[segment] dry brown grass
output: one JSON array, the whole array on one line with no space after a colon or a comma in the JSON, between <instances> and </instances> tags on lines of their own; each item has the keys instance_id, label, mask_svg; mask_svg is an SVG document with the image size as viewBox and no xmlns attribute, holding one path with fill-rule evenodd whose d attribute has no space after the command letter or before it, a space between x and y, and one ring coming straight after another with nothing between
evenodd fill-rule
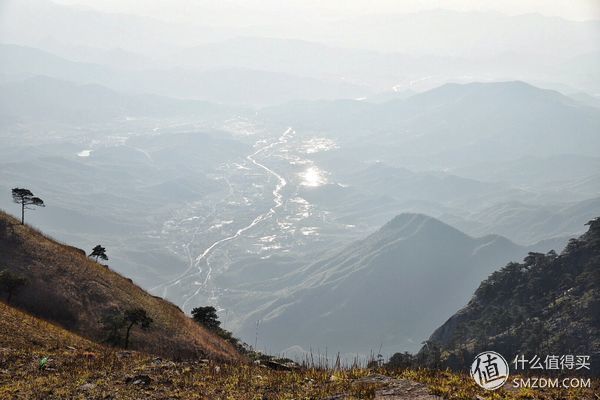
<instances>
[{"instance_id":1,"label":"dry brown grass","mask_svg":"<svg viewBox=\"0 0 600 400\"><path fill-rule=\"evenodd\" d=\"M593 392L599 388L597 382L592 390L509 391L487 392L479 388L465 375L442 371L408 370L398 372L382 370L376 371L358 368L345 370L301 369L289 372L272 370L250 364L240 364L211 362L175 362L155 358L142 353L120 351L97 344L0 302L0 399L166 399L243 400L324 399L344 393L344 399L374 399L381 384L364 381L364 377L376 373L423 383L429 387L431 392L446 399L465 400L483 399L488 400L508 399L571 400L597 400ZM45 357L49 358L46 368L39 369L39 361Z\"/></svg>"},{"instance_id":2,"label":"dry brown grass","mask_svg":"<svg viewBox=\"0 0 600 400\"><path fill-rule=\"evenodd\" d=\"M143 307L155 321L148 331L133 328L130 348L177 359L185 359L205 357L232 360L240 358L233 346L195 323L176 306L169 302L149 294L125 277L91 260L80 250L60 243L27 226L20 225L16 219L0 211L0 269L5 268L27 277L28 283L12 300L14 305L44 319L55 322L68 329L99 342L107 337L100 322L106 315L114 311L137 307Z\"/></svg>"},{"instance_id":3,"label":"dry brown grass","mask_svg":"<svg viewBox=\"0 0 600 400\"><path fill-rule=\"evenodd\" d=\"M120 351L94 343L50 323L40 320L0 302L0 399L69 399L73 398L132 399L261 399L323 398L339 393L366 393L364 385L353 385L351 380L368 374L366 370L345 371L336 373L336 379L331 379L332 373L328 371L308 370L293 372L274 371L249 364L240 364L208 362L175 362L157 359L142 353ZM39 361L45 357L49 358L46 368L39 369ZM144 383L144 376L149 377L148 381Z\"/></svg>"}]
</instances>

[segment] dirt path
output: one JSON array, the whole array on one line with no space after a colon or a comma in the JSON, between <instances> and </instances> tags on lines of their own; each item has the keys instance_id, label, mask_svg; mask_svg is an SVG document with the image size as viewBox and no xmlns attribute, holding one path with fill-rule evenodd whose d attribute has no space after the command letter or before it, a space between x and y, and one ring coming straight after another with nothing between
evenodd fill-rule
<instances>
[{"instance_id":1,"label":"dirt path","mask_svg":"<svg viewBox=\"0 0 600 400\"><path fill-rule=\"evenodd\" d=\"M375 400L443 400L443 398L435 395L431 395L427 386L421 383L405 379L397 379L382 375L377 374L356 380L357 384L374 384L379 387L375 393ZM345 395L338 395L325 400L344 400L349 397Z\"/></svg>"}]
</instances>

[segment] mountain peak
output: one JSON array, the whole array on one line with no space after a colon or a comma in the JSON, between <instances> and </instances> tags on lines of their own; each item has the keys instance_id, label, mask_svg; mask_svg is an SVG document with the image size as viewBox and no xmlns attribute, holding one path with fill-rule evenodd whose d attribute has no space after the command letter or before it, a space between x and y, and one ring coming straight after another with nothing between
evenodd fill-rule
<instances>
[{"instance_id":1,"label":"mountain peak","mask_svg":"<svg viewBox=\"0 0 600 400\"><path fill-rule=\"evenodd\" d=\"M525 249L515 245L509 246L493 237L482 240L473 238L433 217L416 213L401 213L373 234L337 252L316 260L308 267L288 277L287 284L278 283L284 288L269 306L259 311L240 328L246 336L256 328L252 321L260 320L266 341L280 351L296 344L306 349L315 342L339 351L368 352L373 325L388 333L386 345L396 349L416 350L416 344L467 300L468 296L495 266L526 254ZM356 323L356 315L361 315L360 328ZM301 327L289 321L303 320ZM356 293L370 293L365 296ZM435 299L430 295L436 293Z\"/></svg>"},{"instance_id":2,"label":"mountain peak","mask_svg":"<svg viewBox=\"0 0 600 400\"><path fill-rule=\"evenodd\" d=\"M420 94L421 95L455 96L476 95L482 95L486 94L493 95L533 95L547 95L566 99L568 98L553 90L545 89L534 86L526 82L518 80L512 81L475 82L463 83L447 83L431 90Z\"/></svg>"},{"instance_id":3,"label":"mountain peak","mask_svg":"<svg viewBox=\"0 0 600 400\"><path fill-rule=\"evenodd\" d=\"M417 224L421 224L433 221L443 224L442 222L424 214L418 213L401 213L396 216L382 227L382 229L393 229L395 230L404 228L408 225Z\"/></svg>"},{"instance_id":4,"label":"mountain peak","mask_svg":"<svg viewBox=\"0 0 600 400\"><path fill-rule=\"evenodd\" d=\"M457 229L435 218L419 213L403 213L396 216L382 227L379 232L398 234L405 236L412 236L418 234L426 235L445 236L468 238L468 235Z\"/></svg>"}]
</instances>

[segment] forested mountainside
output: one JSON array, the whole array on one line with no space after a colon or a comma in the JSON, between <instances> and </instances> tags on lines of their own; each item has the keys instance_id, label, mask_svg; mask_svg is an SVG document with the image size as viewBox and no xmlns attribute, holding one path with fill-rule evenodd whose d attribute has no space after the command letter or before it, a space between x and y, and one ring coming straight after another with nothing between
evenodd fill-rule
<instances>
[{"instance_id":1,"label":"forested mountainside","mask_svg":"<svg viewBox=\"0 0 600 400\"><path fill-rule=\"evenodd\" d=\"M511 262L481 283L470 302L433 333L420 355L438 352L442 362L452 367L460 368L471 364L474 355L484 350L494 350L509 357L518 354L571 354L590 355L596 363L600 354L600 217L588 222L589 230L579 238L572 239L560 255L550 252L546 254L530 253L522 263ZM430 361L437 357L429 357Z\"/></svg>"}]
</instances>

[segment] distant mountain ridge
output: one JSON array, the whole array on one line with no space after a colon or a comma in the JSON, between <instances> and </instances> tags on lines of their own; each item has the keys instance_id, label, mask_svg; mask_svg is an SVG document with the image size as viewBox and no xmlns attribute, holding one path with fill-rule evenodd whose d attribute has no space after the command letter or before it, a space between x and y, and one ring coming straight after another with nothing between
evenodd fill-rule
<instances>
[{"instance_id":1,"label":"distant mountain ridge","mask_svg":"<svg viewBox=\"0 0 600 400\"><path fill-rule=\"evenodd\" d=\"M437 9L405 14L387 13L356 18L346 15L332 21L325 15L310 21L311 29L306 29L305 21L299 26L289 21L282 25L277 17L262 23L248 22L256 9L241 9L232 5L202 5L226 18L239 12L249 24L242 29L202 23L170 23L146 17L101 12L47 1L22 0L7 4L3 11L8 16L0 28L0 37L12 42L43 47L47 50L90 61L103 60L97 55L117 45L129 52L140 52L150 59L159 58L178 58L178 52L191 53L191 61L210 62L214 57L214 64L238 67L256 63L264 65L281 65L281 69L295 74L300 63L300 71L310 70L355 80L357 76L373 80L372 75L381 74L375 81L389 87L402 82L405 88L413 85L436 86L443 82L468 76L483 80L489 76L521 76L525 79L539 79L548 82L564 82L581 89L598 91L598 80L593 72L599 70L584 57L599 51L595 39L598 31L598 21L575 21L536 14L507 15L491 12L461 12ZM311 41L323 41L329 44L303 43L298 41L269 39L274 36L304 38ZM355 50L345 57L346 48L373 49L384 51L382 55ZM115 58L124 57L123 62L108 63L112 65L128 65L129 56L117 54ZM39 26L45 26L53 35L45 35ZM80 47L88 47L87 56ZM267 15L253 15L261 20ZM331 45L344 47L328 49Z\"/></svg>"},{"instance_id":2,"label":"distant mountain ridge","mask_svg":"<svg viewBox=\"0 0 600 400\"><path fill-rule=\"evenodd\" d=\"M204 69L179 67L132 70L111 68L104 65L71 61L48 52L29 47L7 44L0 44L0 75L5 80L13 81L42 75L79 84L95 84L105 86L116 91L132 95L150 94L185 99L201 100L232 105L242 105L261 106L277 104L300 99L328 99L361 97L370 94L370 90L360 85L340 80L326 80L294 75L290 73L231 66Z\"/></svg>"},{"instance_id":3,"label":"distant mountain ridge","mask_svg":"<svg viewBox=\"0 0 600 400\"><path fill-rule=\"evenodd\" d=\"M103 122L134 117L158 117L219 115L233 111L231 107L219 105L197 100L185 100L153 95L126 95L97 84L80 84L44 76L35 76L21 81L8 82L0 85L0 112L7 117L17 121L48 121L80 123L85 122Z\"/></svg>"},{"instance_id":4,"label":"distant mountain ridge","mask_svg":"<svg viewBox=\"0 0 600 400\"><path fill-rule=\"evenodd\" d=\"M265 286L266 287L284 287L273 296L273 301L249 315L242 329L242 337L249 337L255 329L255 323L259 319L261 342L266 343L276 352L294 346L299 346L306 350L320 346L322 351L326 345L330 351L368 353L381 345L387 350L395 348L416 349L418 345L435 326L435 321L442 321L452 312L452 308L468 299L468 294L491 271L490 267L504 260L525 255L527 250L497 235L473 238L433 218L418 214L401 214L383 226L380 230L340 251L332 251L331 254Z\"/></svg>"},{"instance_id":5,"label":"distant mountain ridge","mask_svg":"<svg viewBox=\"0 0 600 400\"><path fill-rule=\"evenodd\" d=\"M545 205L529 204L517 201L505 202L500 202L484 209L470 214L468 221L455 220L451 217L447 218L448 222L473 235L479 235L487 233L492 229L497 233L510 238L514 241L521 244L532 244L544 240L549 240L560 237L567 238L581 234L584 230L584 224L595 216L600 214L600 198L594 198L583 201ZM556 249L563 248L566 240L564 244Z\"/></svg>"},{"instance_id":6,"label":"distant mountain ridge","mask_svg":"<svg viewBox=\"0 0 600 400\"><path fill-rule=\"evenodd\" d=\"M600 110L580 103L555 91L542 89L520 81L483 83L449 84L399 100L378 104L349 100L310 102L297 102L261 110L264 120L294 125L295 128L315 132L324 131L335 137L348 151L353 150L364 159L378 159L389 163L402 158L404 166L414 169L453 169L484 162L504 162L534 154L539 157L568 153L596 157L600 149Z\"/></svg>"}]
</instances>

